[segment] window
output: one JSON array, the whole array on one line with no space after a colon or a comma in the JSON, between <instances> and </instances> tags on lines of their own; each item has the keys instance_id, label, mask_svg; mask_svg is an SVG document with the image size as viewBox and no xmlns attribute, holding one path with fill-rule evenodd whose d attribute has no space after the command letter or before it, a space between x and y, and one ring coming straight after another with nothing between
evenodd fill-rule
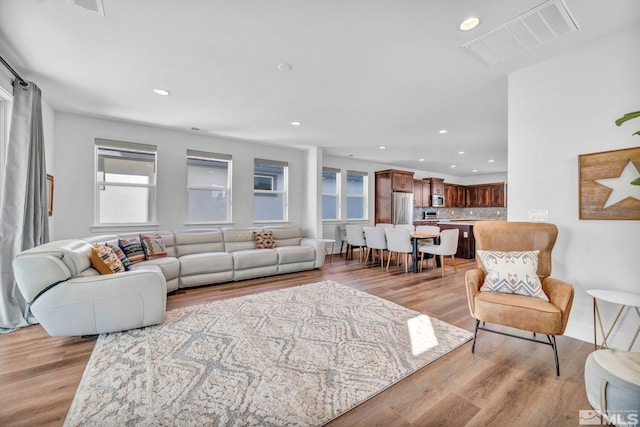
<instances>
[{"instance_id":1,"label":"window","mask_svg":"<svg viewBox=\"0 0 640 427\"><path fill-rule=\"evenodd\" d=\"M231 176L231 155L210 153L192 150L187 150L187 180L188 202L188 222L231 222L231 192L230 188Z\"/></svg>"},{"instance_id":2,"label":"window","mask_svg":"<svg viewBox=\"0 0 640 427\"><path fill-rule=\"evenodd\" d=\"M260 159L254 159L254 221L287 221L288 217L288 203L287 199L288 183L288 163L276 161Z\"/></svg>"},{"instance_id":3,"label":"window","mask_svg":"<svg viewBox=\"0 0 640 427\"><path fill-rule=\"evenodd\" d=\"M322 220L338 220L340 217L340 208L339 204L340 196L340 173L339 169L323 168L322 175Z\"/></svg>"},{"instance_id":4,"label":"window","mask_svg":"<svg viewBox=\"0 0 640 427\"><path fill-rule=\"evenodd\" d=\"M96 139L96 172L95 221L98 225L121 224L150 224L156 222L156 155L157 149L155 145L142 144Z\"/></svg>"},{"instance_id":5,"label":"window","mask_svg":"<svg viewBox=\"0 0 640 427\"><path fill-rule=\"evenodd\" d=\"M368 214L367 210L368 176L366 172L347 171L347 214L346 219L360 219L364 220L367 219Z\"/></svg>"}]
</instances>

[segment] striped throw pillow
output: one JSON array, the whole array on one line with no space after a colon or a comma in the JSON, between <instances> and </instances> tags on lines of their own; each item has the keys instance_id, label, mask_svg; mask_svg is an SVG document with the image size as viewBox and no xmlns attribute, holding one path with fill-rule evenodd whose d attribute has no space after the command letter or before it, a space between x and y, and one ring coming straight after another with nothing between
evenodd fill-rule
<instances>
[{"instance_id":1,"label":"striped throw pillow","mask_svg":"<svg viewBox=\"0 0 640 427\"><path fill-rule=\"evenodd\" d=\"M123 238L119 239L119 245L129 261L133 264L145 260L145 256L139 239L134 237L135 238Z\"/></svg>"},{"instance_id":2,"label":"striped throw pillow","mask_svg":"<svg viewBox=\"0 0 640 427\"><path fill-rule=\"evenodd\" d=\"M107 246L98 244L94 244L92 248L90 258L92 266L101 274L112 274L126 271L120 260L113 250Z\"/></svg>"},{"instance_id":3,"label":"striped throw pillow","mask_svg":"<svg viewBox=\"0 0 640 427\"><path fill-rule=\"evenodd\" d=\"M116 255L120 260L124 267L126 271L130 270L131 263L128 259L127 257L119 246L118 246L108 242L104 245L112 249Z\"/></svg>"}]
</instances>

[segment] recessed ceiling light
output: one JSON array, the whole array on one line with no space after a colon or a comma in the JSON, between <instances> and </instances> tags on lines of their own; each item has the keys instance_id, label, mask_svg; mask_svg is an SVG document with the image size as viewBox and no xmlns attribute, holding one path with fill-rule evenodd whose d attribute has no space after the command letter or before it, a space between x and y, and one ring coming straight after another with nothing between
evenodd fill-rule
<instances>
[{"instance_id":1,"label":"recessed ceiling light","mask_svg":"<svg viewBox=\"0 0 640 427\"><path fill-rule=\"evenodd\" d=\"M419 160L420 162L424 162L426 160L424 158L420 158Z\"/></svg>"},{"instance_id":2,"label":"recessed ceiling light","mask_svg":"<svg viewBox=\"0 0 640 427\"><path fill-rule=\"evenodd\" d=\"M286 72L288 72L292 70L292 65L288 63L279 63L277 67L279 71Z\"/></svg>"},{"instance_id":3,"label":"recessed ceiling light","mask_svg":"<svg viewBox=\"0 0 640 427\"><path fill-rule=\"evenodd\" d=\"M437 132L440 134L445 134L449 131L446 129L441 129Z\"/></svg>"},{"instance_id":4,"label":"recessed ceiling light","mask_svg":"<svg viewBox=\"0 0 640 427\"><path fill-rule=\"evenodd\" d=\"M452 165L449 167L453 168L456 168L456 165Z\"/></svg>"},{"instance_id":5,"label":"recessed ceiling light","mask_svg":"<svg viewBox=\"0 0 640 427\"><path fill-rule=\"evenodd\" d=\"M387 146L386 146L382 145L384 146L379 146L380 151L381 150L383 150L387 149Z\"/></svg>"},{"instance_id":6,"label":"recessed ceiling light","mask_svg":"<svg viewBox=\"0 0 640 427\"><path fill-rule=\"evenodd\" d=\"M458 153L459 155L463 155L466 153L463 151L459 151Z\"/></svg>"},{"instance_id":7,"label":"recessed ceiling light","mask_svg":"<svg viewBox=\"0 0 640 427\"><path fill-rule=\"evenodd\" d=\"M474 173L479 172L477 171L479 170L475 169L471 171Z\"/></svg>"},{"instance_id":8,"label":"recessed ceiling light","mask_svg":"<svg viewBox=\"0 0 640 427\"><path fill-rule=\"evenodd\" d=\"M162 96L169 96L170 94L170 92L168 90L159 88L154 88L153 91L156 94Z\"/></svg>"},{"instance_id":9,"label":"recessed ceiling light","mask_svg":"<svg viewBox=\"0 0 640 427\"><path fill-rule=\"evenodd\" d=\"M459 29L463 31L467 31L471 30L475 28L479 25L480 21L481 20L477 17L473 16L468 18L461 22L460 26L459 24Z\"/></svg>"},{"instance_id":10,"label":"recessed ceiling light","mask_svg":"<svg viewBox=\"0 0 640 427\"><path fill-rule=\"evenodd\" d=\"M301 124L301 122L297 121L293 121L289 123L293 126L300 126Z\"/></svg>"},{"instance_id":11,"label":"recessed ceiling light","mask_svg":"<svg viewBox=\"0 0 640 427\"><path fill-rule=\"evenodd\" d=\"M487 161L490 163L493 163L494 161L495 160L491 159Z\"/></svg>"}]
</instances>

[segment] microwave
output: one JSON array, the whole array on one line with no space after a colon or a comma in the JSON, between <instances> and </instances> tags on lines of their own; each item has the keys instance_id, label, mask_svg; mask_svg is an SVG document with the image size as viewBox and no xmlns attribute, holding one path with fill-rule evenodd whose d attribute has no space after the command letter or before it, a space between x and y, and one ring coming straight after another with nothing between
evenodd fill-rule
<instances>
[{"instance_id":1,"label":"microwave","mask_svg":"<svg viewBox=\"0 0 640 427\"><path fill-rule=\"evenodd\" d=\"M445 206L444 201L444 197L443 195L439 195L435 194L433 195L432 196L432 207L443 207Z\"/></svg>"}]
</instances>

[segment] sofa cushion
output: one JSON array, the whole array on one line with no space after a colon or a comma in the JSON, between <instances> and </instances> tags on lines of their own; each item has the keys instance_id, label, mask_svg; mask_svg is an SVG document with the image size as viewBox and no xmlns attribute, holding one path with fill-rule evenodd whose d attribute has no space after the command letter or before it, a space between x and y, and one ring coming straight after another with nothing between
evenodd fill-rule
<instances>
[{"instance_id":1,"label":"sofa cushion","mask_svg":"<svg viewBox=\"0 0 640 427\"><path fill-rule=\"evenodd\" d=\"M538 250L530 251L516 251L504 252L477 250L477 254L481 261L483 267L487 273L483 284L480 290L485 291L508 293L534 297L549 301L549 300L542 289L542 285L537 274L538 262Z\"/></svg>"},{"instance_id":2,"label":"sofa cushion","mask_svg":"<svg viewBox=\"0 0 640 427\"><path fill-rule=\"evenodd\" d=\"M232 252L255 249L256 245L253 235L253 231L261 231L261 228L242 228L231 227L222 229L224 240L225 252Z\"/></svg>"},{"instance_id":3,"label":"sofa cushion","mask_svg":"<svg viewBox=\"0 0 640 427\"><path fill-rule=\"evenodd\" d=\"M225 250L222 230L218 229L205 229L199 230L190 230L176 231L175 234L177 256L181 257L185 255L194 254L216 252L224 252Z\"/></svg>"},{"instance_id":4,"label":"sofa cushion","mask_svg":"<svg viewBox=\"0 0 640 427\"><path fill-rule=\"evenodd\" d=\"M160 235L156 235L140 234L140 239L142 248L144 253L147 260L167 256L167 252L165 244L163 239Z\"/></svg>"},{"instance_id":5,"label":"sofa cushion","mask_svg":"<svg viewBox=\"0 0 640 427\"><path fill-rule=\"evenodd\" d=\"M254 231L253 234L255 242L256 249L272 249L276 247L276 245L273 239L272 231Z\"/></svg>"},{"instance_id":6,"label":"sofa cushion","mask_svg":"<svg viewBox=\"0 0 640 427\"><path fill-rule=\"evenodd\" d=\"M237 251L232 253L234 270L239 270L270 266L277 266L278 260L278 252L274 249L249 249L251 250Z\"/></svg>"},{"instance_id":7,"label":"sofa cushion","mask_svg":"<svg viewBox=\"0 0 640 427\"><path fill-rule=\"evenodd\" d=\"M233 270L233 259L232 255L225 252L214 252L210 253L191 254L180 257L181 272L181 276L186 276L200 274L212 273Z\"/></svg>"},{"instance_id":8,"label":"sofa cushion","mask_svg":"<svg viewBox=\"0 0 640 427\"><path fill-rule=\"evenodd\" d=\"M297 227L272 227L268 228L266 226L263 230L272 232L273 237L276 247L287 246L299 246L301 243L301 241L304 237L304 233L302 229Z\"/></svg>"},{"instance_id":9,"label":"sofa cushion","mask_svg":"<svg viewBox=\"0 0 640 427\"><path fill-rule=\"evenodd\" d=\"M278 264L282 265L283 264L298 263L300 262L315 261L315 257L316 253L314 248L310 246L290 246L286 247L277 247L276 250L278 253Z\"/></svg>"},{"instance_id":10,"label":"sofa cushion","mask_svg":"<svg viewBox=\"0 0 640 427\"><path fill-rule=\"evenodd\" d=\"M140 241L138 237L133 237L131 238L119 238L119 245L129 260L132 264L146 260Z\"/></svg>"},{"instance_id":11,"label":"sofa cushion","mask_svg":"<svg viewBox=\"0 0 640 427\"><path fill-rule=\"evenodd\" d=\"M180 263L178 259L174 257L161 257L153 259L142 261L131 266L131 271L143 270L148 269L149 266L157 266L162 272L164 276L166 281L172 280L176 278L180 275Z\"/></svg>"},{"instance_id":12,"label":"sofa cushion","mask_svg":"<svg viewBox=\"0 0 640 427\"><path fill-rule=\"evenodd\" d=\"M106 245L94 244L90 256L91 265L101 274L112 274L126 271L123 265L118 257L112 249Z\"/></svg>"}]
</instances>

